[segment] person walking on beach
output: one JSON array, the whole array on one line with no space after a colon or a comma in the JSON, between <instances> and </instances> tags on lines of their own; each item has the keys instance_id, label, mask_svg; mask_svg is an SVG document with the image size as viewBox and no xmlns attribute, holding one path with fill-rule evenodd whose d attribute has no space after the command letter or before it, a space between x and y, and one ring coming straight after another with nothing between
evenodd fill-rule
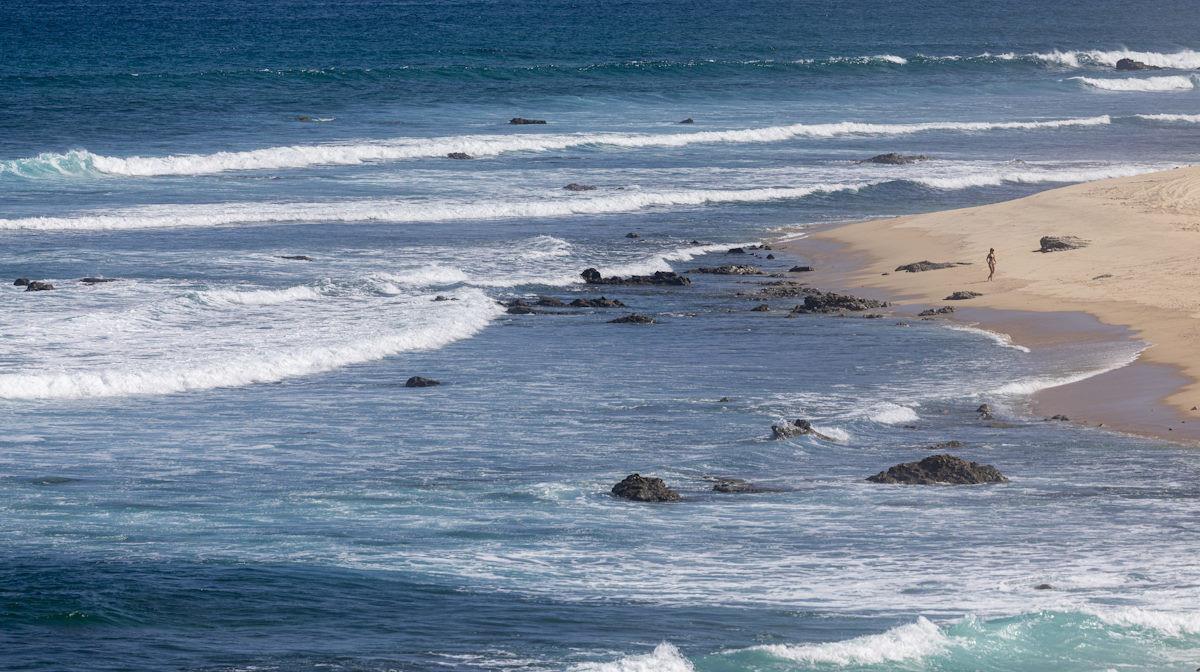
<instances>
[{"instance_id":1,"label":"person walking on beach","mask_svg":"<svg viewBox=\"0 0 1200 672\"><path fill-rule=\"evenodd\" d=\"M989 270L988 281L992 281L996 268L996 257L994 248L990 248L986 260Z\"/></svg>"}]
</instances>

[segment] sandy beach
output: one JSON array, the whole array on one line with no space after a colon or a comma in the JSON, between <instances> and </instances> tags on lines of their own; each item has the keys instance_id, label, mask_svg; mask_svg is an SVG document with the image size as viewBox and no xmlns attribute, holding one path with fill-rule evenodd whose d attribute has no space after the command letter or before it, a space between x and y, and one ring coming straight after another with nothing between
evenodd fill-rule
<instances>
[{"instance_id":1,"label":"sandy beach","mask_svg":"<svg viewBox=\"0 0 1200 672\"><path fill-rule=\"evenodd\" d=\"M1184 168L1136 176L1084 183L994 205L846 224L785 245L813 260L819 271L810 277L814 284L850 288L890 298L913 310L950 305L957 308L953 318L1011 335L1015 342L1032 348L1056 340L1136 338L1148 346L1134 364L1080 382L1040 392L1035 401L1039 412L1067 414L1076 422L1182 441L1200 441L1200 358L1195 357L1200 332L1200 168ZM1074 236L1087 242L1081 248L1053 252L1039 252L1042 236ZM896 270L898 266L921 261L965 263L954 267L913 273ZM990 283L985 259L990 247L995 248L999 267ZM961 290L982 294L970 300L946 301L946 297Z\"/></svg>"}]
</instances>

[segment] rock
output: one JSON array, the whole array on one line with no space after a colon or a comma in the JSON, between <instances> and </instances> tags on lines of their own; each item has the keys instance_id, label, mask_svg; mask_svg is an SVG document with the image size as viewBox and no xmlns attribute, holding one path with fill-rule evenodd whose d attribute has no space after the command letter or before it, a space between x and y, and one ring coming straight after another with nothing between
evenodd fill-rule
<instances>
[{"instance_id":1,"label":"rock","mask_svg":"<svg viewBox=\"0 0 1200 672\"><path fill-rule=\"evenodd\" d=\"M799 282L788 280L774 282L764 283L762 289L758 290L753 296L760 298L796 298L820 292Z\"/></svg>"},{"instance_id":2,"label":"rock","mask_svg":"<svg viewBox=\"0 0 1200 672\"><path fill-rule=\"evenodd\" d=\"M1163 68L1147 64L1143 62L1128 58L1120 58L1115 65L1115 69L1119 71L1154 70L1164 69Z\"/></svg>"},{"instance_id":3,"label":"rock","mask_svg":"<svg viewBox=\"0 0 1200 672\"><path fill-rule=\"evenodd\" d=\"M630 232L625 235L626 238L631 239L636 239L641 238L640 234L639 234L635 232Z\"/></svg>"},{"instance_id":4,"label":"rock","mask_svg":"<svg viewBox=\"0 0 1200 672\"><path fill-rule=\"evenodd\" d=\"M438 302L442 302L446 301L457 300L443 295L438 295L431 301Z\"/></svg>"},{"instance_id":5,"label":"rock","mask_svg":"<svg viewBox=\"0 0 1200 672\"><path fill-rule=\"evenodd\" d=\"M13 283L14 286L28 286L31 281L27 278L16 278Z\"/></svg>"},{"instance_id":6,"label":"rock","mask_svg":"<svg viewBox=\"0 0 1200 672\"><path fill-rule=\"evenodd\" d=\"M635 473L628 476L612 487L611 492L615 496L634 501L651 502L679 501L681 497L678 493L667 486L661 478L647 477Z\"/></svg>"},{"instance_id":7,"label":"rock","mask_svg":"<svg viewBox=\"0 0 1200 672\"><path fill-rule=\"evenodd\" d=\"M1064 251L1077 249L1085 247L1089 244L1089 241L1073 236L1045 236L1040 239L1040 247L1038 251L1045 253L1059 251Z\"/></svg>"},{"instance_id":8,"label":"rock","mask_svg":"<svg viewBox=\"0 0 1200 672\"><path fill-rule=\"evenodd\" d=\"M980 405L976 410L977 414L979 415L980 419L984 419L989 420L993 418L993 413L991 407L986 403Z\"/></svg>"},{"instance_id":9,"label":"rock","mask_svg":"<svg viewBox=\"0 0 1200 672\"><path fill-rule=\"evenodd\" d=\"M419 376L412 376L405 383L405 388L419 388L436 386L441 384L440 381Z\"/></svg>"},{"instance_id":10,"label":"rock","mask_svg":"<svg viewBox=\"0 0 1200 672\"><path fill-rule=\"evenodd\" d=\"M598 189L594 186L577 183L569 183L563 187L563 189L574 192L592 191Z\"/></svg>"},{"instance_id":11,"label":"rock","mask_svg":"<svg viewBox=\"0 0 1200 672\"><path fill-rule=\"evenodd\" d=\"M306 115L299 115L295 117L295 121L302 122L313 122L314 120L312 116Z\"/></svg>"},{"instance_id":12,"label":"rock","mask_svg":"<svg viewBox=\"0 0 1200 672\"><path fill-rule=\"evenodd\" d=\"M809 290L804 298L804 304L795 306L791 312L795 314L824 313L831 313L845 311L859 312L874 309L888 307L889 303L831 292L822 292L818 290Z\"/></svg>"},{"instance_id":13,"label":"rock","mask_svg":"<svg viewBox=\"0 0 1200 672\"><path fill-rule=\"evenodd\" d=\"M1055 588L1050 584L1046 583L1042 583L1037 585L1032 588L1035 590L1052 590Z\"/></svg>"},{"instance_id":14,"label":"rock","mask_svg":"<svg viewBox=\"0 0 1200 672\"><path fill-rule=\"evenodd\" d=\"M870 163L890 165L900 165L909 164L921 161L928 160L930 157L923 155L904 155L897 153L886 153L877 155L863 161L861 163Z\"/></svg>"},{"instance_id":15,"label":"rock","mask_svg":"<svg viewBox=\"0 0 1200 672\"><path fill-rule=\"evenodd\" d=\"M951 441L940 442L926 448L929 450L942 450L954 448L959 448L963 446L963 442L956 440L949 440Z\"/></svg>"},{"instance_id":16,"label":"rock","mask_svg":"<svg viewBox=\"0 0 1200 672\"><path fill-rule=\"evenodd\" d=\"M755 306L750 310L753 312L770 312L770 306L764 303Z\"/></svg>"},{"instance_id":17,"label":"rock","mask_svg":"<svg viewBox=\"0 0 1200 672\"><path fill-rule=\"evenodd\" d=\"M731 248L727 250L727 254L746 254L745 248L741 247L734 247L736 248Z\"/></svg>"},{"instance_id":18,"label":"rock","mask_svg":"<svg viewBox=\"0 0 1200 672\"><path fill-rule=\"evenodd\" d=\"M927 309L918 313L918 317L925 317L955 313L955 308L951 306L945 306L934 309Z\"/></svg>"},{"instance_id":19,"label":"rock","mask_svg":"<svg viewBox=\"0 0 1200 672\"><path fill-rule=\"evenodd\" d=\"M716 478L712 490L715 492L725 494L751 494L771 492L773 489L757 486L742 479L732 478Z\"/></svg>"},{"instance_id":20,"label":"rock","mask_svg":"<svg viewBox=\"0 0 1200 672\"><path fill-rule=\"evenodd\" d=\"M89 277L85 277L79 281L83 283L89 285L100 284L119 281L117 278L105 278Z\"/></svg>"},{"instance_id":21,"label":"rock","mask_svg":"<svg viewBox=\"0 0 1200 672\"><path fill-rule=\"evenodd\" d=\"M587 299L579 298L572 301L568 306L578 308L601 308L622 307L626 306L619 300L608 299L603 296L597 299Z\"/></svg>"},{"instance_id":22,"label":"rock","mask_svg":"<svg viewBox=\"0 0 1200 672\"><path fill-rule=\"evenodd\" d=\"M1092 280L1097 280L1106 279L1114 277L1112 274L1102 274L1092 278Z\"/></svg>"},{"instance_id":23,"label":"rock","mask_svg":"<svg viewBox=\"0 0 1200 672\"><path fill-rule=\"evenodd\" d=\"M542 307L565 307L568 305L561 300L553 297L539 296L535 305Z\"/></svg>"},{"instance_id":24,"label":"rock","mask_svg":"<svg viewBox=\"0 0 1200 672\"><path fill-rule=\"evenodd\" d=\"M968 300L982 296L982 294L977 292L972 291L960 290L953 293L945 298L944 300Z\"/></svg>"},{"instance_id":25,"label":"rock","mask_svg":"<svg viewBox=\"0 0 1200 672\"><path fill-rule=\"evenodd\" d=\"M808 420L797 419L780 425L772 425L772 429L773 439L786 439L804 435L812 435L820 439L832 441L833 439L816 431Z\"/></svg>"},{"instance_id":26,"label":"rock","mask_svg":"<svg viewBox=\"0 0 1200 672\"><path fill-rule=\"evenodd\" d=\"M723 397L718 400L718 403L728 403L732 401L733 400L729 397Z\"/></svg>"},{"instance_id":27,"label":"rock","mask_svg":"<svg viewBox=\"0 0 1200 672\"><path fill-rule=\"evenodd\" d=\"M467 153L463 152L451 152L446 155L446 158L456 160L469 160L474 158L473 156Z\"/></svg>"},{"instance_id":28,"label":"rock","mask_svg":"<svg viewBox=\"0 0 1200 672\"><path fill-rule=\"evenodd\" d=\"M925 260L900 266L895 269L896 272L908 272L912 273L949 268L966 264L962 262L933 262Z\"/></svg>"},{"instance_id":29,"label":"rock","mask_svg":"<svg viewBox=\"0 0 1200 672\"><path fill-rule=\"evenodd\" d=\"M281 259L287 260L304 261L313 261L313 258L305 255L276 255Z\"/></svg>"},{"instance_id":30,"label":"rock","mask_svg":"<svg viewBox=\"0 0 1200 672\"><path fill-rule=\"evenodd\" d=\"M1056 414L1047 419L1049 421L1054 421L1069 422L1070 418L1064 415L1060 414Z\"/></svg>"},{"instance_id":31,"label":"rock","mask_svg":"<svg viewBox=\"0 0 1200 672\"><path fill-rule=\"evenodd\" d=\"M512 125L543 125L547 123L546 120L530 119L519 117L514 117L508 122Z\"/></svg>"},{"instance_id":32,"label":"rock","mask_svg":"<svg viewBox=\"0 0 1200 672\"><path fill-rule=\"evenodd\" d=\"M792 273L811 272L814 270L812 266L792 266L788 271Z\"/></svg>"},{"instance_id":33,"label":"rock","mask_svg":"<svg viewBox=\"0 0 1200 672\"><path fill-rule=\"evenodd\" d=\"M53 290L55 289L54 285L48 282L40 281L30 281L26 286L25 292L36 291L42 291Z\"/></svg>"},{"instance_id":34,"label":"rock","mask_svg":"<svg viewBox=\"0 0 1200 672\"><path fill-rule=\"evenodd\" d=\"M677 123L681 124L693 124L695 123L693 119L689 117L682 120Z\"/></svg>"},{"instance_id":35,"label":"rock","mask_svg":"<svg viewBox=\"0 0 1200 672\"><path fill-rule=\"evenodd\" d=\"M870 482L879 483L921 485L948 484L952 485L969 484L1004 483L1009 481L995 467L967 461L961 458L947 454L939 454L927 457L917 462L899 464L866 479Z\"/></svg>"},{"instance_id":36,"label":"rock","mask_svg":"<svg viewBox=\"0 0 1200 672\"><path fill-rule=\"evenodd\" d=\"M700 267L692 270L691 272L706 274L729 275L760 275L764 273L756 267L748 265L722 265L715 267Z\"/></svg>"},{"instance_id":37,"label":"rock","mask_svg":"<svg viewBox=\"0 0 1200 672\"><path fill-rule=\"evenodd\" d=\"M534 314L535 312L533 308L527 305L513 305L508 307L506 311L508 314L517 315L523 315Z\"/></svg>"},{"instance_id":38,"label":"rock","mask_svg":"<svg viewBox=\"0 0 1200 672\"><path fill-rule=\"evenodd\" d=\"M646 325L655 323L655 321L652 317L642 314L633 313L608 321L612 324L642 324Z\"/></svg>"},{"instance_id":39,"label":"rock","mask_svg":"<svg viewBox=\"0 0 1200 672\"><path fill-rule=\"evenodd\" d=\"M692 284L690 279L685 276L679 275L673 272L659 271L649 276L640 276L636 275L625 277L614 276L605 278L594 268L589 268L582 271L581 276L587 284L624 285L669 285L684 286Z\"/></svg>"}]
</instances>

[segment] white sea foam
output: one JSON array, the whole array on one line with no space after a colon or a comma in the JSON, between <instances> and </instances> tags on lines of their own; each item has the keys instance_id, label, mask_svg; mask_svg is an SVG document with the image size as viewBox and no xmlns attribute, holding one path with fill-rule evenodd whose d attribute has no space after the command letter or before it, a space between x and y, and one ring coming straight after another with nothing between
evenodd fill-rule
<instances>
[{"instance_id":1,"label":"white sea foam","mask_svg":"<svg viewBox=\"0 0 1200 672\"><path fill-rule=\"evenodd\" d=\"M1139 114L1136 117L1144 120L1153 121L1174 122L1195 123L1200 123L1200 114Z\"/></svg>"},{"instance_id":2,"label":"white sea foam","mask_svg":"<svg viewBox=\"0 0 1200 672\"><path fill-rule=\"evenodd\" d=\"M1135 627L1151 629L1172 637L1200 634L1200 613L1175 613L1156 611L1135 607L1105 608L1090 607L1083 610L1109 624L1127 627Z\"/></svg>"},{"instance_id":3,"label":"white sea foam","mask_svg":"<svg viewBox=\"0 0 1200 672\"><path fill-rule=\"evenodd\" d=\"M1122 92L1169 92L1191 90L1195 88L1195 82L1191 76L1161 76L1159 77L1133 78L1108 78L1072 77L1071 80L1078 81L1087 86L1105 91Z\"/></svg>"},{"instance_id":4,"label":"white sea foam","mask_svg":"<svg viewBox=\"0 0 1200 672\"><path fill-rule=\"evenodd\" d=\"M761 651L783 660L806 664L828 664L844 666L857 665L874 665L918 660L941 653L949 647L953 640L934 623L922 617L917 622L896 627L879 634L863 636L839 642L797 645L766 645L754 647L748 650Z\"/></svg>"},{"instance_id":5,"label":"white sea foam","mask_svg":"<svg viewBox=\"0 0 1200 672\"><path fill-rule=\"evenodd\" d=\"M919 420L919 416L911 407L885 402L871 409L868 416L871 421L890 425L914 422Z\"/></svg>"},{"instance_id":6,"label":"white sea foam","mask_svg":"<svg viewBox=\"0 0 1200 672\"><path fill-rule=\"evenodd\" d=\"M251 224L317 221L342 223L357 222L424 223L459 220L538 218L631 212L653 207L699 206L712 203L760 202L801 198L815 194L854 191L873 183L822 184L802 187L725 190L718 189L651 192L630 191L620 194L586 198L560 196L539 200L498 202L488 201L421 203L382 200L294 203L248 203L153 205L107 212L85 213L73 216L0 219L0 230L113 230L159 228L188 228Z\"/></svg>"},{"instance_id":7,"label":"white sea foam","mask_svg":"<svg viewBox=\"0 0 1200 672\"><path fill-rule=\"evenodd\" d=\"M322 293L316 288L309 286L295 286L283 289L247 290L243 291L226 289L197 292L195 296L197 300L210 305L272 305L294 301L318 299L322 297Z\"/></svg>"},{"instance_id":8,"label":"white sea foam","mask_svg":"<svg viewBox=\"0 0 1200 672\"><path fill-rule=\"evenodd\" d=\"M1115 66L1119 60L1127 58L1157 67L1189 70L1200 68L1200 52L1185 50L1169 53L1123 50L1083 50L1057 51L1026 54L1027 57L1059 65L1076 68L1090 65Z\"/></svg>"},{"instance_id":9,"label":"white sea foam","mask_svg":"<svg viewBox=\"0 0 1200 672\"><path fill-rule=\"evenodd\" d=\"M947 323L942 325L946 329L979 335L991 340L1001 347L1013 349L1026 353L1031 352L1029 348L1019 345L1013 343L1011 337L1006 334L991 331L971 326Z\"/></svg>"},{"instance_id":10,"label":"white sea foam","mask_svg":"<svg viewBox=\"0 0 1200 672\"><path fill-rule=\"evenodd\" d=\"M1144 347L1130 348L1128 352L1116 356L1107 364L1094 369L1087 370L1059 377L1034 377L1013 381L994 389L991 393L1001 395L1030 395L1043 390L1079 382L1123 367L1133 363L1140 355Z\"/></svg>"},{"instance_id":11,"label":"white sea foam","mask_svg":"<svg viewBox=\"0 0 1200 672\"><path fill-rule=\"evenodd\" d=\"M977 187L998 186L1004 184L1022 184L1082 182L1143 174L1163 169L1159 166L1117 165L1086 169L1048 169L1028 166L1019 170L1003 169L992 169L958 175L945 176L911 177L909 181L934 188L951 190Z\"/></svg>"},{"instance_id":12,"label":"white sea foam","mask_svg":"<svg viewBox=\"0 0 1200 672\"><path fill-rule=\"evenodd\" d=\"M455 151L482 157L514 152L541 152L591 146L626 148L669 148L706 143L763 143L784 141L796 138L830 138L859 135L902 135L932 131L972 132L996 130L1027 130L1110 124L1111 118L1106 116L1026 121L940 121L913 123L870 123L864 122L804 123L748 129L659 134L629 133L598 133L454 136L434 138L403 138L336 144L282 146L253 150L181 155L116 157L97 154L81 149L63 153L44 153L32 158L0 162L0 172L22 176L98 174L133 177L210 174L229 171L293 169L320 165L352 165L370 162L442 157Z\"/></svg>"},{"instance_id":13,"label":"white sea foam","mask_svg":"<svg viewBox=\"0 0 1200 672\"><path fill-rule=\"evenodd\" d=\"M651 653L628 656L612 662L576 664L569 669L573 672L691 672L695 669L676 647L669 643L663 641Z\"/></svg>"}]
</instances>

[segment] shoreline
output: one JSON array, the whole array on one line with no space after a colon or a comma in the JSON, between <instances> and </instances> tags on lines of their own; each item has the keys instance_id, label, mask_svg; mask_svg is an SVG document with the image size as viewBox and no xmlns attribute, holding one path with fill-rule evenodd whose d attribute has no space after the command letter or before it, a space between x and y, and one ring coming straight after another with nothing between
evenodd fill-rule
<instances>
[{"instance_id":1,"label":"shoreline","mask_svg":"<svg viewBox=\"0 0 1200 672\"><path fill-rule=\"evenodd\" d=\"M802 278L817 285L895 303L899 315L914 317L923 309L954 306L954 314L939 319L1008 336L1015 345L1036 349L1059 344L1144 347L1134 360L1075 381L1039 390L1030 395L1030 412L1039 416L1067 415L1075 424L1179 443L1200 445L1200 366L1191 356L1200 338L1200 280L1200 238L1200 168L1183 168L1148 174L1076 184L1001 203L915 215L844 223L810 231L806 237L780 240L771 244L815 267ZM1047 253L1038 251L1040 236L1075 236L1089 241L1083 248ZM894 270L900 265L922 261L967 263L960 266L913 273ZM984 258L990 246L997 250L996 279L988 283ZM945 298L955 291L975 291L982 295L969 300L949 301Z\"/></svg>"}]
</instances>

